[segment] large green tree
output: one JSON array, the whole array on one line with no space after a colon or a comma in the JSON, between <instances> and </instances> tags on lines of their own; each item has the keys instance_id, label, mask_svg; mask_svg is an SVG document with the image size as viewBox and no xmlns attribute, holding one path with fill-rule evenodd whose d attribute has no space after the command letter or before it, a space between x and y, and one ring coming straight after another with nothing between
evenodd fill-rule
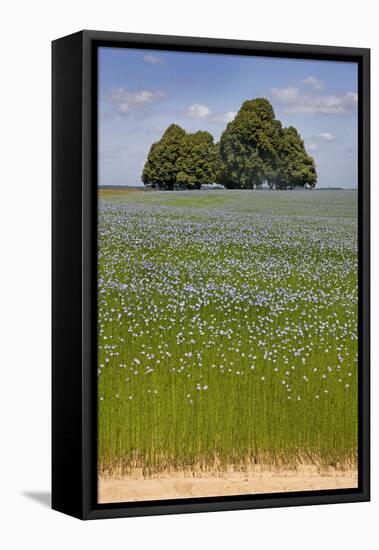
<instances>
[{"instance_id":1,"label":"large green tree","mask_svg":"<svg viewBox=\"0 0 379 550\"><path fill-rule=\"evenodd\" d=\"M228 124L220 139L220 154L222 165L220 176L220 182L229 188L250 188L259 187L275 175L279 162L278 149L280 138L281 123L275 117L274 111L269 101L263 98L245 101L242 105L234 120Z\"/></svg>"},{"instance_id":2,"label":"large green tree","mask_svg":"<svg viewBox=\"0 0 379 550\"><path fill-rule=\"evenodd\" d=\"M145 185L166 189L180 188L187 189L199 189L203 183L213 183L216 176L218 157L218 147L214 144L212 135L205 131L199 131L193 134L185 132L180 126L172 124L167 129L160 140L152 145L143 169L142 180Z\"/></svg>"},{"instance_id":3,"label":"large green tree","mask_svg":"<svg viewBox=\"0 0 379 550\"><path fill-rule=\"evenodd\" d=\"M152 145L143 169L142 178L143 183L152 187L158 187L164 189L173 189L177 181L177 175L179 171L178 160L181 154L182 141L186 133L179 125L171 124L166 130L160 140Z\"/></svg>"},{"instance_id":4,"label":"large green tree","mask_svg":"<svg viewBox=\"0 0 379 550\"><path fill-rule=\"evenodd\" d=\"M179 171L177 175L177 183L180 187L188 189L200 189L202 184L214 183L216 176L216 166L218 155L218 147L214 144L212 135L208 132L204 131L197 131L199 132L186 134L183 139L181 145L181 153L178 160L178 165Z\"/></svg>"},{"instance_id":5,"label":"large green tree","mask_svg":"<svg viewBox=\"0 0 379 550\"><path fill-rule=\"evenodd\" d=\"M278 166L276 172L272 177L268 178L269 185L278 189L311 188L315 187L317 180L317 174L314 160L306 151L303 140L298 132L293 126L286 128L282 128L280 135L280 139L278 148L279 160Z\"/></svg>"}]
</instances>

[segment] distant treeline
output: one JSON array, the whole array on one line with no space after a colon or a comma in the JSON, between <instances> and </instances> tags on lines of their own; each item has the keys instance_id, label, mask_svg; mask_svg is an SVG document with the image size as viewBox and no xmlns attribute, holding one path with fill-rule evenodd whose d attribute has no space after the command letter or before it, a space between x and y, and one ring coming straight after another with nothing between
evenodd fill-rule
<instances>
[{"instance_id":1,"label":"distant treeline","mask_svg":"<svg viewBox=\"0 0 379 550\"><path fill-rule=\"evenodd\" d=\"M200 189L202 184L219 184L231 189L260 189L265 182L272 189L314 188L318 179L314 160L305 150L304 142L295 127L284 127L276 117L272 105L265 97L245 101L233 121L228 123L218 143L214 143L213 135L206 131L188 133L178 125L172 124L167 128L160 140L152 144L143 169L142 180L146 186L162 189Z\"/></svg>"}]
</instances>

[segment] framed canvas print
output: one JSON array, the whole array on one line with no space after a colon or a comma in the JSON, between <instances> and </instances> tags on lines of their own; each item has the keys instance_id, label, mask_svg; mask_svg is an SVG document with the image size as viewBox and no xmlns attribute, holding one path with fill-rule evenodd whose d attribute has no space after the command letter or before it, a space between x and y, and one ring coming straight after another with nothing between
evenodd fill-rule
<instances>
[{"instance_id":1,"label":"framed canvas print","mask_svg":"<svg viewBox=\"0 0 379 550\"><path fill-rule=\"evenodd\" d=\"M369 49L84 31L53 41L53 508L82 519L364 501L369 497Z\"/></svg>"}]
</instances>

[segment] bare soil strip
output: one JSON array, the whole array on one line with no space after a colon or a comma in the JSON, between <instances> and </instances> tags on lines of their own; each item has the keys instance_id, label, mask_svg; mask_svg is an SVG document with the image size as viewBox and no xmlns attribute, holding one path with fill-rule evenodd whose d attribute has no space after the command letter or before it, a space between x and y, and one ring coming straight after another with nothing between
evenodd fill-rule
<instances>
[{"instance_id":1,"label":"bare soil strip","mask_svg":"<svg viewBox=\"0 0 379 550\"><path fill-rule=\"evenodd\" d=\"M200 497L273 493L333 489L354 488L358 486L357 469L345 470L339 470L332 468L321 472L317 466L302 466L294 470L266 470L247 472L233 472L214 476L210 473L193 476L189 476L188 472L177 472L160 476L151 476L147 478L134 476L126 476L110 478L100 478L98 486L99 494L99 503L108 503Z\"/></svg>"}]
</instances>

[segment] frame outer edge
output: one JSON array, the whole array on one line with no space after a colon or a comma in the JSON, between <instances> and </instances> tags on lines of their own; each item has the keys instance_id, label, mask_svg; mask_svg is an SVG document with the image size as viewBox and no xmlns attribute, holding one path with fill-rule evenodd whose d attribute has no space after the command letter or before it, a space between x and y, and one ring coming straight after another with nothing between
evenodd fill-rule
<instances>
[{"instance_id":1,"label":"frame outer edge","mask_svg":"<svg viewBox=\"0 0 379 550\"><path fill-rule=\"evenodd\" d=\"M93 281L97 260L94 250L97 241L96 228L96 220L93 219L97 190L94 186L95 179L92 167L92 156L98 152L93 150L92 141L96 117L96 113L92 95L93 82L92 73L93 62L92 55L92 44L87 33L83 32L82 36L83 74L83 89L82 124L83 131L82 140L82 221L83 264L82 283L83 311L83 321L82 325L83 337L82 373L83 383L82 405L83 427L82 439L83 445L83 463L82 467L83 483L82 493L83 499L83 520L87 517L97 499L97 493L93 488L92 481L97 471L95 460L97 449L94 426L97 421L96 398L96 388L94 384L97 380L93 373L93 350L97 343L92 341L96 336L96 332L93 328L92 320L96 314L96 285Z\"/></svg>"},{"instance_id":2,"label":"frame outer edge","mask_svg":"<svg viewBox=\"0 0 379 550\"><path fill-rule=\"evenodd\" d=\"M362 459L362 490L366 500L370 500L370 466L371 462L370 451L370 430L371 426L370 417L371 400L370 389L370 170L370 50L365 50L362 54L362 88L361 92L362 98L362 122L361 144L362 150L361 154L362 202L361 235L361 290L362 294L361 337L361 351L362 385L360 393L361 405L361 419L360 428L362 432L362 445L361 449Z\"/></svg>"},{"instance_id":3,"label":"frame outer edge","mask_svg":"<svg viewBox=\"0 0 379 550\"><path fill-rule=\"evenodd\" d=\"M60 510L83 519L93 519L180 513L247 509L365 501L369 500L369 429L370 399L365 400L361 409L363 425L362 454L364 470L361 489L350 492L323 492L271 495L254 495L250 498L222 499L189 499L185 501L161 501L134 503L121 503L109 506L97 504L96 491L92 485L97 470L93 459L96 454L96 407L93 360L94 340L96 334L93 330L95 284L93 280L95 265L94 251L97 239L94 229L97 225L93 215L97 192L94 188L96 172L95 167L93 134L95 130L97 106L94 102L93 75L95 42L118 42L130 47L138 43L139 47L176 49L175 48L219 50L223 49L234 50L244 49L247 54L253 54L255 49L268 56L279 51L284 56L301 57L301 53L307 58L345 58L346 62L354 58L362 63L362 84L364 92L362 96L362 164L360 173L364 198L362 205L362 221L363 243L362 250L364 314L362 318L363 331L369 330L369 225L370 131L369 127L370 121L369 91L370 53L369 49L257 42L223 39L214 39L90 31L85 30L70 37L80 36L82 69L81 78L81 153L80 161L81 173L80 183L81 233L80 239L81 247L81 352L80 385L81 389L80 408L80 427L81 453L79 459L80 469L79 508ZM363 372L361 397L369 397L369 334L363 340L362 355ZM67 38L62 38L52 44L63 43ZM71 207L73 201L68 197L67 204Z\"/></svg>"},{"instance_id":4,"label":"frame outer edge","mask_svg":"<svg viewBox=\"0 0 379 550\"><path fill-rule=\"evenodd\" d=\"M82 50L81 32L52 43L52 277L53 281L52 288L52 508L75 517L82 517L82 412L81 408L83 383L81 372L82 336L81 330L82 316L82 293L81 282L82 260L82 241L81 237L82 215L81 177L82 155L80 144L82 137Z\"/></svg>"}]
</instances>

